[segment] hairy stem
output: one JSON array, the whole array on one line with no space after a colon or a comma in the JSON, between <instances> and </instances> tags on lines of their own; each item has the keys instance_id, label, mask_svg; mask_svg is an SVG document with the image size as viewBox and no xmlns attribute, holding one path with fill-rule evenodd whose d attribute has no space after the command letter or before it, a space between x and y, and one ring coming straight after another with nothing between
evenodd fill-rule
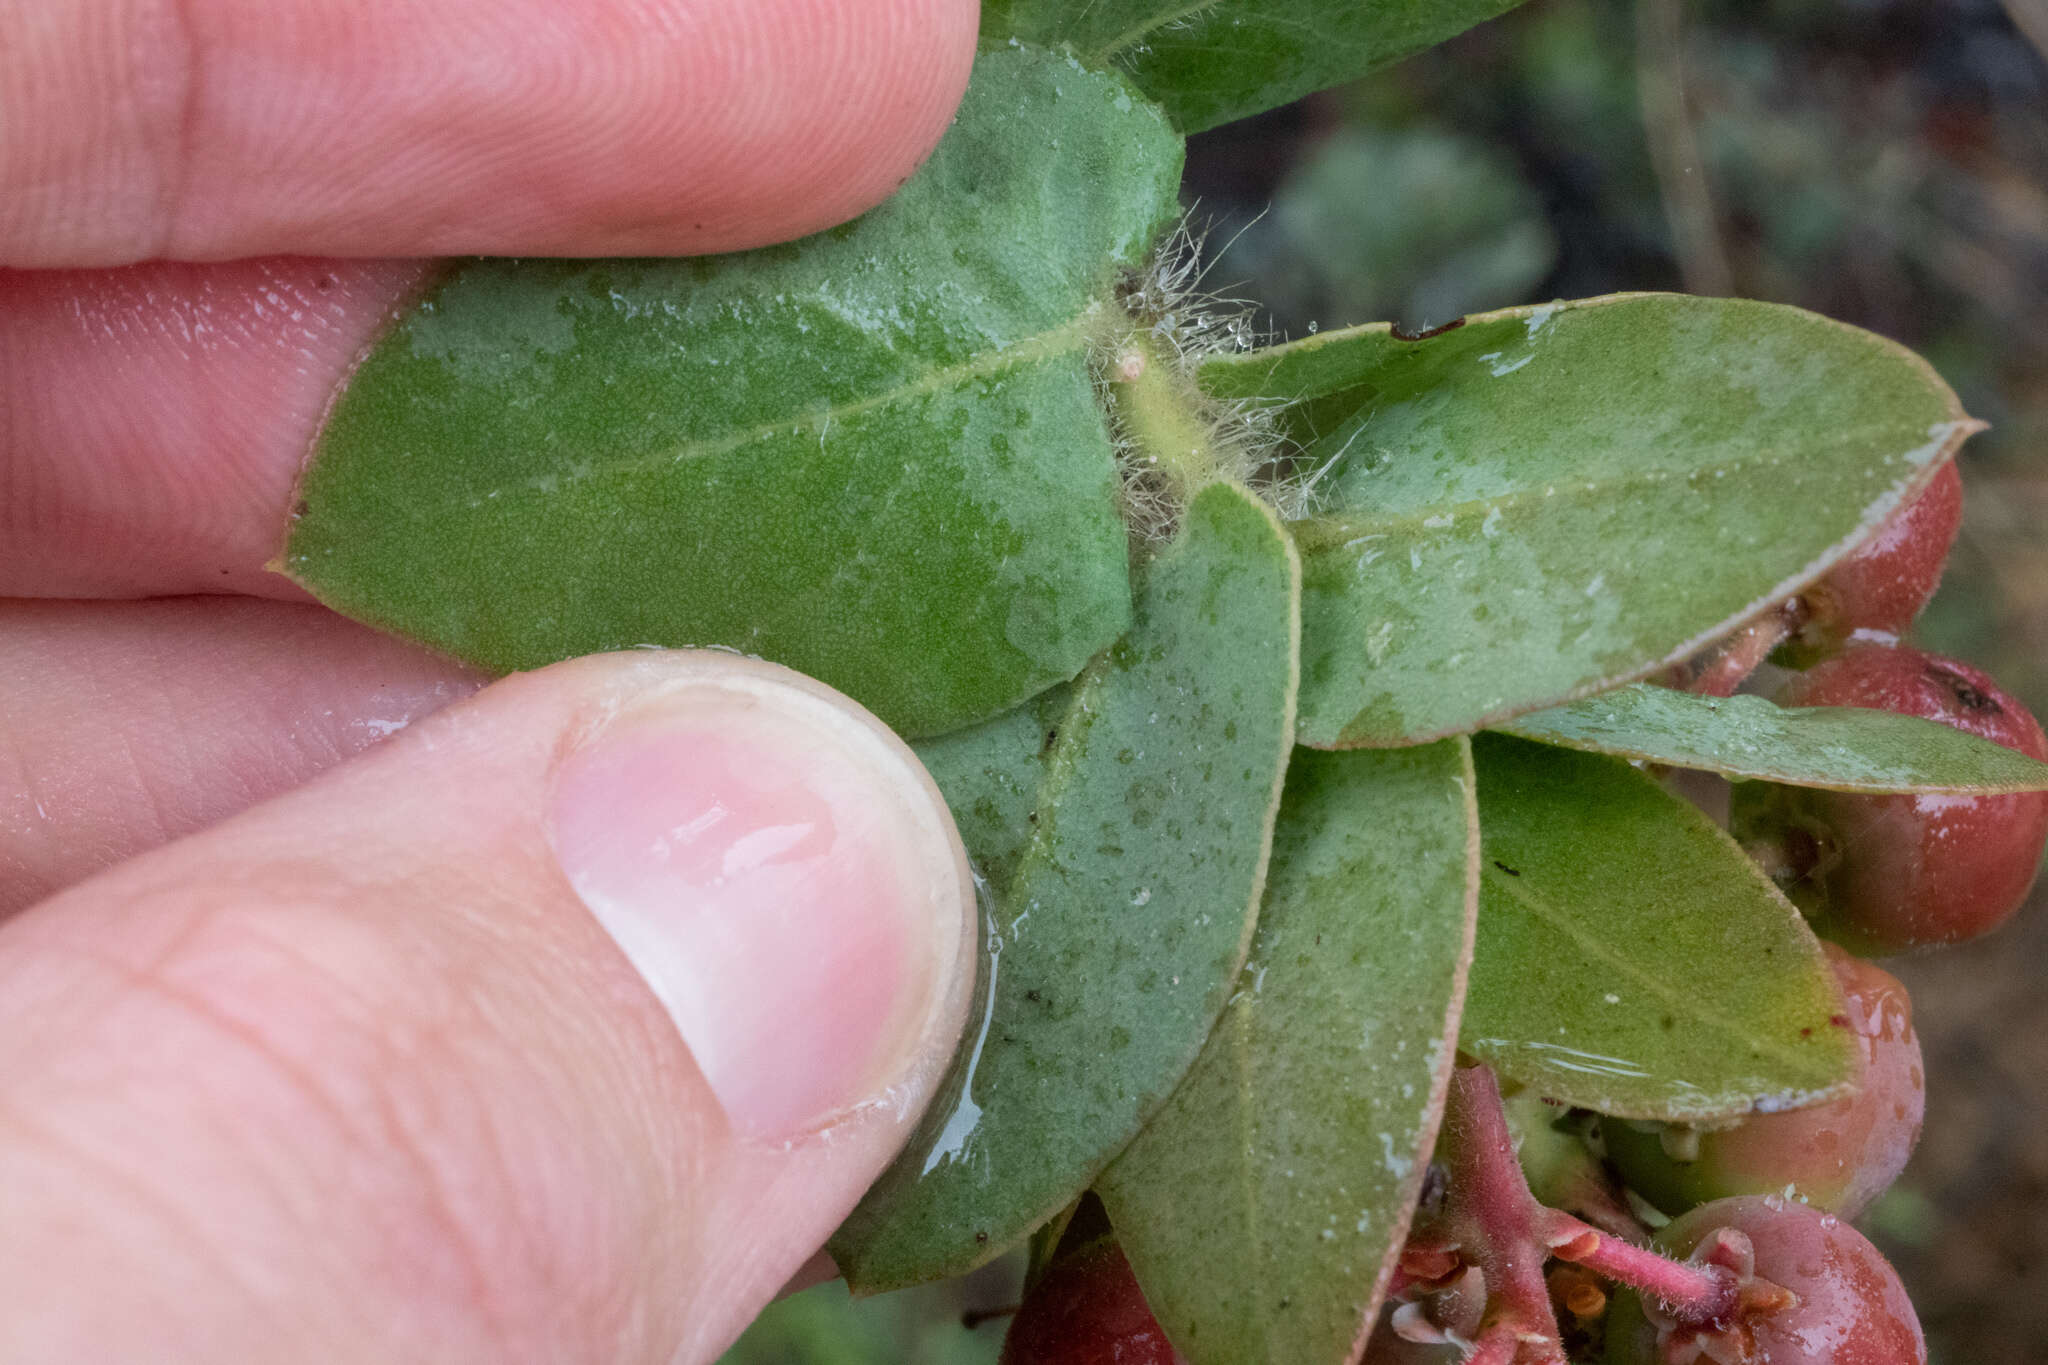
<instances>
[{"instance_id":1,"label":"hairy stem","mask_svg":"<svg viewBox=\"0 0 2048 1365\"><path fill-rule=\"evenodd\" d=\"M1486 1317L1497 1325L1513 1326L1518 1335L1558 1340L1559 1332L1543 1272L1547 1255L1542 1234L1550 1211L1535 1202L1517 1160L1495 1077L1489 1068L1477 1065L1454 1072L1439 1150L1448 1168L1452 1211L1446 1222L1454 1230L1464 1254L1483 1269L1490 1302Z\"/></svg>"},{"instance_id":2,"label":"hairy stem","mask_svg":"<svg viewBox=\"0 0 2048 1365\"><path fill-rule=\"evenodd\" d=\"M1106 380L1116 419L1141 473L1155 473L1168 487L1175 502L1184 504L1203 486L1230 477L1229 466L1215 450L1203 400L1186 377L1141 333L1122 343L1109 363Z\"/></svg>"},{"instance_id":3,"label":"hairy stem","mask_svg":"<svg viewBox=\"0 0 2048 1365\"><path fill-rule=\"evenodd\" d=\"M1734 1309L1738 1291L1733 1277L1710 1268L1678 1262L1657 1253L1603 1233L1569 1216L1559 1213L1553 1214L1552 1251L1556 1255L1658 1299L1672 1317L1682 1322L1705 1323L1721 1319Z\"/></svg>"},{"instance_id":4,"label":"hairy stem","mask_svg":"<svg viewBox=\"0 0 2048 1365\"><path fill-rule=\"evenodd\" d=\"M1466 1365L1513 1365L1521 1343L1520 1336L1508 1322L1497 1323L1481 1337L1474 1352L1466 1361Z\"/></svg>"}]
</instances>

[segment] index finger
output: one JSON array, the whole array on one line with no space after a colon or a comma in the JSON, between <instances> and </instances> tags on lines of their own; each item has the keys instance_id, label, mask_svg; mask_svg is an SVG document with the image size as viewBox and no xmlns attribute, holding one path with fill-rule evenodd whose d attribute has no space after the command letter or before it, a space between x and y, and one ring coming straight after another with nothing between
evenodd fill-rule
<instances>
[{"instance_id":1,"label":"index finger","mask_svg":"<svg viewBox=\"0 0 2048 1365\"><path fill-rule=\"evenodd\" d=\"M965 86L978 18L972 0L386 0L39 0L0 7L0 266L107 266L149 259L216 260L278 252L349 256L479 254L587 255L694 254L782 241L846 220L887 195L935 143Z\"/></svg>"}]
</instances>

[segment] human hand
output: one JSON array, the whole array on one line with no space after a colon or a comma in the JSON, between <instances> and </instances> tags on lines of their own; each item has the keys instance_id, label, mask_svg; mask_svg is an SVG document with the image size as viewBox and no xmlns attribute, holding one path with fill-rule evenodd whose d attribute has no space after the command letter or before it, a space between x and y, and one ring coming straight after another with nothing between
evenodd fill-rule
<instances>
[{"instance_id":1,"label":"human hand","mask_svg":"<svg viewBox=\"0 0 2048 1365\"><path fill-rule=\"evenodd\" d=\"M785 239L845 218L884 197L935 141L967 79L976 15L964 0L625 0L384 6L203 0L172 7L80 0L0 9L0 260L32 270L0 271L0 598L0 716L0 1126L0 1359L710 1360L804 1262L899 1145L942 1072L972 989L972 894L944 806L906 749L862 711L794 674L720 655L650 653L585 659L484 688L465 670L331 616L269 573L303 451L347 364L430 268L398 254L699 252Z\"/></svg>"}]
</instances>

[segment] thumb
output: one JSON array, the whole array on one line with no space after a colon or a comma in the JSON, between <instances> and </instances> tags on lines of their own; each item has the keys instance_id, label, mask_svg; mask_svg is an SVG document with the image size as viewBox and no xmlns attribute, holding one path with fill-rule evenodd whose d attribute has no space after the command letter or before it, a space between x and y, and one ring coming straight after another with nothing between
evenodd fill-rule
<instances>
[{"instance_id":1,"label":"thumb","mask_svg":"<svg viewBox=\"0 0 2048 1365\"><path fill-rule=\"evenodd\" d=\"M650 652L585 659L501 682L307 787L81 884L0 927L0 1359L711 1361L815 1250L898 1148L942 1074L971 994L975 933L966 861L939 795L902 742L845 698L785 670L724 655Z\"/></svg>"}]
</instances>

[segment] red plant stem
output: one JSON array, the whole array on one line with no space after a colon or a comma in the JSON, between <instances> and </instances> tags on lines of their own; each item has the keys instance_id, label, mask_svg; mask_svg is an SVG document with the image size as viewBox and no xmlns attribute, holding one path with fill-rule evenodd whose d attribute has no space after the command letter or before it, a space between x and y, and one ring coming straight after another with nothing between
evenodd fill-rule
<instances>
[{"instance_id":1,"label":"red plant stem","mask_svg":"<svg viewBox=\"0 0 2048 1365\"><path fill-rule=\"evenodd\" d=\"M1534 1200L1517 1160L1495 1077L1489 1068L1477 1066L1454 1071L1439 1151L1444 1154L1455 1208L1447 1220L1455 1229L1463 1252L1483 1269L1489 1301L1488 1318L1495 1325L1557 1341L1560 1334L1543 1272L1547 1253L1543 1234L1550 1213Z\"/></svg>"},{"instance_id":2,"label":"red plant stem","mask_svg":"<svg viewBox=\"0 0 2048 1365\"><path fill-rule=\"evenodd\" d=\"M1695 1327L1726 1321L1738 1308L1738 1277L1723 1265L1680 1263L1538 1202L1530 1191L1515 1152L1496 1078L1486 1066L1465 1066L1454 1070L1437 1155L1447 1171L1445 1203L1429 1226L1417 1229L1403 1255L1406 1287L1428 1286L1441 1261L1445 1272L1460 1264L1478 1268L1487 1298L1476 1350L1465 1365L1546 1365L1565 1359L1545 1267L1553 1256L1639 1290L1660 1303L1672 1318Z\"/></svg>"},{"instance_id":3,"label":"red plant stem","mask_svg":"<svg viewBox=\"0 0 2048 1365\"><path fill-rule=\"evenodd\" d=\"M1722 641L1717 651L1684 685L1684 690L1703 696L1728 697L1792 634L1793 624L1789 611L1781 608L1750 623Z\"/></svg>"},{"instance_id":4,"label":"red plant stem","mask_svg":"<svg viewBox=\"0 0 2048 1365\"><path fill-rule=\"evenodd\" d=\"M1734 1310L1738 1291L1733 1277L1706 1267L1677 1262L1657 1253L1606 1234L1566 1214L1552 1211L1553 1230L1549 1240L1555 1255L1655 1297L1679 1321L1696 1325L1720 1320Z\"/></svg>"},{"instance_id":5,"label":"red plant stem","mask_svg":"<svg viewBox=\"0 0 2048 1365\"><path fill-rule=\"evenodd\" d=\"M1520 1345L1520 1336L1512 1323L1503 1321L1496 1324L1482 1335L1473 1354L1466 1359L1465 1365L1513 1365Z\"/></svg>"}]
</instances>

